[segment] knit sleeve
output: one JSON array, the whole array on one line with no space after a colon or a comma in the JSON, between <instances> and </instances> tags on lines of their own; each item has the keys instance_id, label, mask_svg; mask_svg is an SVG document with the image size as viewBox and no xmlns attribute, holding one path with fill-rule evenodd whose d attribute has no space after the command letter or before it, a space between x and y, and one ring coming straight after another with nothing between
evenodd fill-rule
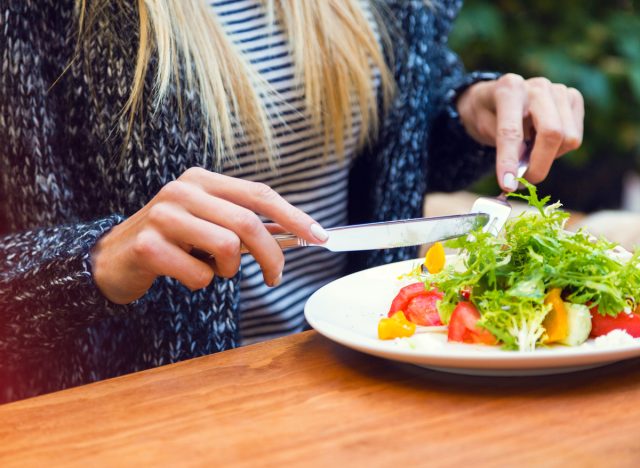
<instances>
[{"instance_id":1,"label":"knit sleeve","mask_svg":"<svg viewBox=\"0 0 640 468\"><path fill-rule=\"evenodd\" d=\"M109 302L100 292L92 280L90 253L98 239L123 219L120 215L101 212L91 214L93 194L79 191L74 181L92 177L79 166L70 166L73 151L82 146L81 135L69 131L69 122L79 111L62 93L64 80L63 72L70 59L73 41L73 2L69 0L54 2L30 2L13 0L2 4L0 8L4 24L0 29L0 62L4 69L0 76L0 368L13 363L36 350L54 349L60 342L69 340L79 328L114 314L131 313L132 306L118 306ZM83 206L74 202L80 194L88 200ZM84 219L95 219L89 222L80 222Z\"/></svg>"},{"instance_id":2,"label":"knit sleeve","mask_svg":"<svg viewBox=\"0 0 640 468\"><path fill-rule=\"evenodd\" d=\"M456 99L466 88L479 81L496 79L499 75L491 72L480 72L466 73L460 59L448 46L448 35L462 3L458 0L436 2L433 6L434 12L434 35L433 56L430 66L435 67L437 76L433 96L433 105L437 107L428 142L428 186L430 191L453 191L467 186L489 170L495 162L495 149L480 144L471 138L462 125L456 107Z\"/></svg>"},{"instance_id":3,"label":"knit sleeve","mask_svg":"<svg viewBox=\"0 0 640 468\"><path fill-rule=\"evenodd\" d=\"M91 222L32 230L0 237L0 325L0 355L4 361L10 360L15 350L19 350L54 347L61 340L68 339L70 333L98 319L115 314L128 313L129 306L119 306L108 301L99 291L92 279L90 253L97 240L122 219L118 214Z\"/></svg>"}]
</instances>

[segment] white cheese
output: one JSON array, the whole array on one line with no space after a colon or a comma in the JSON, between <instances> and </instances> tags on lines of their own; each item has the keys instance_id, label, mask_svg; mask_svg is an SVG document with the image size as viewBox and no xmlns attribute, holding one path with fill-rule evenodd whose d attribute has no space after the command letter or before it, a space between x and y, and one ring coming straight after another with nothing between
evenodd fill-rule
<instances>
[{"instance_id":1,"label":"white cheese","mask_svg":"<svg viewBox=\"0 0 640 468\"><path fill-rule=\"evenodd\" d=\"M604 348L624 346L634 343L636 340L630 335L626 331L619 329L615 329L605 335L600 336L595 339L595 346L599 348Z\"/></svg>"}]
</instances>

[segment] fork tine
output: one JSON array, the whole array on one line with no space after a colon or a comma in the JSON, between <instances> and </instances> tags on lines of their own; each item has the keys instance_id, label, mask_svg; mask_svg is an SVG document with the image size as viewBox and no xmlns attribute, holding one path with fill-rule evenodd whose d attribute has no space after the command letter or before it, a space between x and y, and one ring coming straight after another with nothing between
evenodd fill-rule
<instances>
[{"instance_id":1,"label":"fork tine","mask_svg":"<svg viewBox=\"0 0 640 468\"><path fill-rule=\"evenodd\" d=\"M472 206L471 213L484 213L489 215L489 220L483 229L484 232L491 232L495 237L502 230L512 210L511 205L507 202L506 193L504 192L499 196L494 198L488 197L481 197L476 200ZM529 161L535 138L535 136L530 140L526 141L521 155L519 160L516 177L522 178L528 169Z\"/></svg>"},{"instance_id":2,"label":"fork tine","mask_svg":"<svg viewBox=\"0 0 640 468\"><path fill-rule=\"evenodd\" d=\"M483 231L496 235L501 231L511 212L511 207L507 201L500 198L479 197L474 203L471 209L471 213L485 213L489 215L489 222L484 226Z\"/></svg>"}]
</instances>

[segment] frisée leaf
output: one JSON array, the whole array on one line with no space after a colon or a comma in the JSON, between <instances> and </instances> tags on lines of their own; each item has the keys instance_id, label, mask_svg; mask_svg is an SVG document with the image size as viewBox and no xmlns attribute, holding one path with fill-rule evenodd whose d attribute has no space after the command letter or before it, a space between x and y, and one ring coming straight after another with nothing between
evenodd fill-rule
<instances>
[{"instance_id":1,"label":"fris\u00e9e leaf","mask_svg":"<svg viewBox=\"0 0 640 468\"><path fill-rule=\"evenodd\" d=\"M466 236L447 242L447 247L460 249L459 264L448 266L438 274L429 276L426 280L445 294L438 306L443 323L448 323L463 291L469 291L469 299L478 309L481 315L478 325L489 331L502 342L506 349L532 350L543 343L545 330L542 324L551 307L545 303L545 295L553 288L561 288L564 301L596 307L601 315L615 315L624 310L630 310L638 304L640 289L639 250L628 261L611 254L617 245L602 238L598 239L581 230L575 233L566 231L564 227L569 215L560 209L560 203L548 204L549 197L539 198L536 187L522 179L518 180L527 187L528 193L513 193L511 197L523 199L534 209L507 221L504 231L497 237L479 230Z\"/></svg>"}]
</instances>

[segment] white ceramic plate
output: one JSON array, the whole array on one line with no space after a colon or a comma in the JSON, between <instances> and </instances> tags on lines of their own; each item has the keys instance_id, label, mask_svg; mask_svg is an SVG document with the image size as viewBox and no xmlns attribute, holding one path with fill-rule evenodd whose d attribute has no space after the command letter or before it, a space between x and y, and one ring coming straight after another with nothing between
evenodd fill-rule
<instances>
[{"instance_id":1,"label":"white ceramic plate","mask_svg":"<svg viewBox=\"0 0 640 468\"><path fill-rule=\"evenodd\" d=\"M578 347L567 347L561 346L537 350L530 352L504 351L498 347L449 343L444 333L419 333L410 338L385 341L377 339L377 325L380 318L385 316L393 298L403 285L409 284L412 280L397 280L398 276L408 272L421 260L417 259L383 266L362 271L339 279L325 286L312 295L305 306L305 316L312 327L328 338L351 348L376 356L449 372L476 375L500 375L505 376L539 375L569 372L603 365L621 360L640 356L640 338L630 343L603 346L590 340Z\"/></svg>"}]
</instances>

